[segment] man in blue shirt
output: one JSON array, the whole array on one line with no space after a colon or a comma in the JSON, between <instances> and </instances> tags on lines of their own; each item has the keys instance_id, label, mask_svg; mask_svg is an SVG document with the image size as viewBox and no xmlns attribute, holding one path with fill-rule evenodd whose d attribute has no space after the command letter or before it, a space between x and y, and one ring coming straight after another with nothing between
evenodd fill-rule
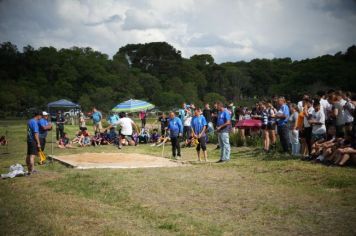
<instances>
[{"instance_id":1,"label":"man in blue shirt","mask_svg":"<svg viewBox=\"0 0 356 236\"><path fill-rule=\"evenodd\" d=\"M34 173L34 160L36 155L38 155L38 151L41 147L39 137L39 129L38 122L41 118L41 113L39 112L35 112L33 118L28 121L27 124L27 151L26 162L28 169L28 173L29 175L33 173Z\"/></svg>"},{"instance_id":2,"label":"man in blue shirt","mask_svg":"<svg viewBox=\"0 0 356 236\"><path fill-rule=\"evenodd\" d=\"M52 124L48 122L48 113L45 111L43 111L42 114L42 118L38 121L39 131L39 138L41 146L41 150L44 151L46 143L46 139L48 131L52 129Z\"/></svg>"},{"instance_id":3,"label":"man in blue shirt","mask_svg":"<svg viewBox=\"0 0 356 236\"><path fill-rule=\"evenodd\" d=\"M98 111L94 106L92 112L92 118L94 129L94 133L98 133L98 132L100 133L101 128L102 130L102 125L101 121L102 119L102 115L100 111Z\"/></svg>"},{"instance_id":4,"label":"man in blue shirt","mask_svg":"<svg viewBox=\"0 0 356 236\"><path fill-rule=\"evenodd\" d=\"M177 159L177 157L180 158L181 156L180 147L179 138L182 137L183 130L183 126L181 120L177 117L175 117L175 113L174 112L170 112L169 117L169 123L167 128L170 132L170 136L172 147L172 152L173 158Z\"/></svg>"},{"instance_id":5,"label":"man in blue shirt","mask_svg":"<svg viewBox=\"0 0 356 236\"><path fill-rule=\"evenodd\" d=\"M207 123L205 118L202 114L202 112L200 108L195 108L194 113L194 117L192 118L191 125L191 130L193 138L197 139L198 140L198 144L196 148L198 157L198 161L201 161L200 153L200 149L204 150L203 151L204 159L206 163L207 159L206 140L206 133Z\"/></svg>"},{"instance_id":6,"label":"man in blue shirt","mask_svg":"<svg viewBox=\"0 0 356 236\"><path fill-rule=\"evenodd\" d=\"M222 102L218 102L217 104L217 108L219 112L218 114L216 127L218 134L219 144L221 152L220 153L220 160L216 163L222 163L226 162L230 160L230 152L231 150L229 137L229 133L231 129L231 116L229 112L224 106Z\"/></svg>"},{"instance_id":7,"label":"man in blue shirt","mask_svg":"<svg viewBox=\"0 0 356 236\"><path fill-rule=\"evenodd\" d=\"M281 144L284 152L287 153L289 149L289 130L287 125L290 114L289 108L288 105L287 105L284 97L281 97L278 99L279 109L276 115L277 121L277 129Z\"/></svg>"},{"instance_id":8,"label":"man in blue shirt","mask_svg":"<svg viewBox=\"0 0 356 236\"><path fill-rule=\"evenodd\" d=\"M110 131L111 133L116 132L117 123L118 123L120 118L118 118L120 117L116 114L113 113L109 115L108 120L109 125L113 126L110 129Z\"/></svg>"}]
</instances>

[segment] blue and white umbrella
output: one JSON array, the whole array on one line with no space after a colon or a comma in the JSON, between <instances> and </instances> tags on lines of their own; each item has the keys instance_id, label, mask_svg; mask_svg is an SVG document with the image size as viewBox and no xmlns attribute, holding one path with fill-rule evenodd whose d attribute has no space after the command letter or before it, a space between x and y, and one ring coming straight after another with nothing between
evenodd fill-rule
<instances>
[{"instance_id":1,"label":"blue and white umbrella","mask_svg":"<svg viewBox=\"0 0 356 236\"><path fill-rule=\"evenodd\" d=\"M152 108L156 107L154 105L145 101L139 100L130 99L130 100L123 102L119 104L112 109L113 112L135 112L152 109Z\"/></svg>"}]
</instances>

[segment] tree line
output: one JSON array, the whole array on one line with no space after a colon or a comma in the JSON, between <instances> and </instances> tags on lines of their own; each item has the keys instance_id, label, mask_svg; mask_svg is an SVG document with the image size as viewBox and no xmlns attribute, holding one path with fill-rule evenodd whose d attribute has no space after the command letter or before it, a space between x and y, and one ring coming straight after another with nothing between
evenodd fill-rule
<instances>
[{"instance_id":1,"label":"tree line","mask_svg":"<svg viewBox=\"0 0 356 236\"><path fill-rule=\"evenodd\" d=\"M1 82L0 105L0 114L5 115L14 114L32 107L45 107L48 102L64 98L80 103L84 110L88 110L91 106L95 106L104 111L108 111L120 102L131 98L147 100L162 109L170 109L179 106L183 101L200 105L204 102L212 102L217 100L228 101L238 101L253 97L266 97L278 94L294 99L305 93L313 93L322 89L341 89L347 91L356 91L356 46L351 46L344 52L339 52L334 55L326 55L311 59L294 61L290 58L260 59L255 59L248 62L242 61L217 64L211 55L207 54L194 55L189 58L182 57L181 52L165 42L157 42L142 44L129 44L119 49L112 59L105 54L88 47L83 48L75 47L68 49L57 49L53 47L43 47L36 49L28 45L21 51L11 42L0 43L0 76Z\"/></svg>"}]
</instances>

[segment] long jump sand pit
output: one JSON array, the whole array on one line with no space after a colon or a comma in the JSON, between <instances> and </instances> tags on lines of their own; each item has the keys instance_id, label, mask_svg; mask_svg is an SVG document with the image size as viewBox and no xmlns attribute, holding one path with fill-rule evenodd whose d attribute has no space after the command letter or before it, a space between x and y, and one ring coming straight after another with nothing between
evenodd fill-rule
<instances>
[{"instance_id":1,"label":"long jump sand pit","mask_svg":"<svg viewBox=\"0 0 356 236\"><path fill-rule=\"evenodd\" d=\"M53 159L75 168L81 169L102 168L142 168L165 167L177 167L185 165L179 162L176 162L165 158L142 154L132 153L82 153L80 154L75 154L60 156L53 156Z\"/></svg>"}]
</instances>

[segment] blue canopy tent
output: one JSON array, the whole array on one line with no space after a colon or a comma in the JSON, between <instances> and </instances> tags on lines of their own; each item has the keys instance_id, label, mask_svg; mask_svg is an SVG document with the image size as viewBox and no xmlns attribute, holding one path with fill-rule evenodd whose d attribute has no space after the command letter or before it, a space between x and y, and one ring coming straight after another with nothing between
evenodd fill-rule
<instances>
[{"instance_id":1,"label":"blue canopy tent","mask_svg":"<svg viewBox=\"0 0 356 236\"><path fill-rule=\"evenodd\" d=\"M47 106L48 113L52 116L51 109L56 108L69 108L80 109L80 105L73 102L65 99L62 99L60 100L48 103ZM51 133L51 153L53 156L53 132L52 130ZM53 128L51 129L53 130Z\"/></svg>"},{"instance_id":2,"label":"blue canopy tent","mask_svg":"<svg viewBox=\"0 0 356 236\"><path fill-rule=\"evenodd\" d=\"M47 104L48 110L51 108L80 108L80 105L72 102L68 100L64 99L60 99L62 100L55 101Z\"/></svg>"}]
</instances>

